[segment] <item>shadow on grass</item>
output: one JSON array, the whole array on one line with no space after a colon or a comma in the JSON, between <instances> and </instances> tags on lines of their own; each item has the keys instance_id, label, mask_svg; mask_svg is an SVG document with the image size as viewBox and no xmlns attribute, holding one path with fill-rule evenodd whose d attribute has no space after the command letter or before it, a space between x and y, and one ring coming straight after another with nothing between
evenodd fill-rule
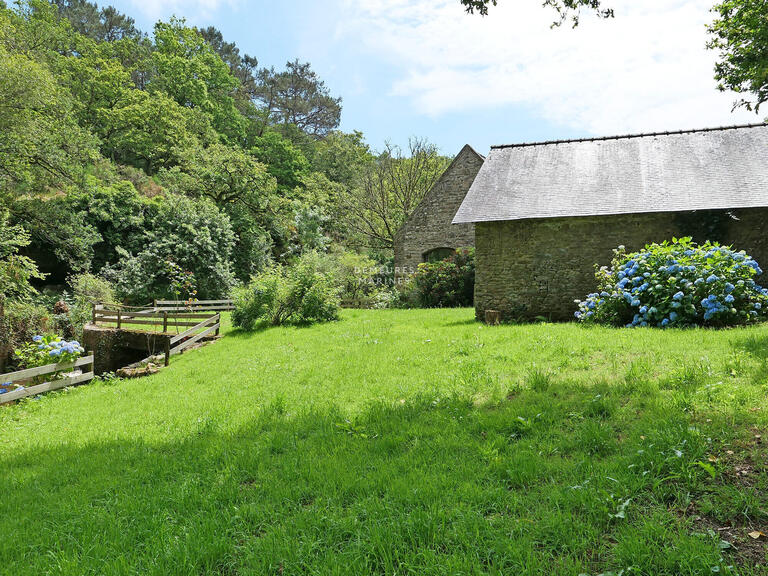
<instances>
[{"instance_id":1,"label":"shadow on grass","mask_svg":"<svg viewBox=\"0 0 768 576\"><path fill-rule=\"evenodd\" d=\"M615 562L617 549L645 574L709 573L721 555L716 540L689 535L672 511L667 495L658 504L648 491L653 482L640 473L648 466L633 468L619 450L611 424L586 409L595 402L593 391L561 393L557 399L536 391L480 408L468 397L422 397L399 404L374 404L360 416L348 421L337 409L290 414L279 400L255 416L247 426L230 432L223 421L202 418L185 438L173 441L107 440L30 450L1 462L0 533L14 537L0 542L0 570L15 575L48 573L249 574L326 574L465 573L564 574L595 573L624 568ZM672 458L674 467L701 456L691 451L694 438L682 416L650 414L637 430L623 430L626 454L634 454L641 434L649 435L657 451L685 445L686 454ZM659 515L658 526L649 525L648 509ZM649 548L661 551L656 556L642 555ZM700 475L694 466L693 487ZM662 430L655 437L651 422ZM656 463L658 454L643 457Z\"/></svg>"},{"instance_id":2,"label":"shadow on grass","mask_svg":"<svg viewBox=\"0 0 768 576\"><path fill-rule=\"evenodd\" d=\"M341 319L331 321L319 322L312 321L288 322L281 324L274 324L266 322L260 322L254 325L254 327L248 330L233 325L227 334L241 338L246 338L254 334L264 333L276 329L294 328L297 329L307 329L314 328L328 324L341 322Z\"/></svg>"},{"instance_id":3,"label":"shadow on grass","mask_svg":"<svg viewBox=\"0 0 768 576\"><path fill-rule=\"evenodd\" d=\"M768 360L768 336L751 335L746 337L739 339L734 342L734 348L747 353L760 360L764 361Z\"/></svg>"},{"instance_id":4,"label":"shadow on grass","mask_svg":"<svg viewBox=\"0 0 768 576\"><path fill-rule=\"evenodd\" d=\"M481 325L481 322L480 322L474 318L470 318L470 319L454 321L441 324L441 326L446 327L457 327L462 326Z\"/></svg>"}]
</instances>

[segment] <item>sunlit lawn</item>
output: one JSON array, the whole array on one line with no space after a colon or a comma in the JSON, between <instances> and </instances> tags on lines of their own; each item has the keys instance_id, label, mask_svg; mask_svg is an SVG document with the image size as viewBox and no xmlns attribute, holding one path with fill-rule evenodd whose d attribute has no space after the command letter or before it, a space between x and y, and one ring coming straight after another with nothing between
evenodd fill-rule
<instances>
[{"instance_id":1,"label":"sunlit lawn","mask_svg":"<svg viewBox=\"0 0 768 576\"><path fill-rule=\"evenodd\" d=\"M0 574L394 574L596 574L624 569L626 574L764 574L767 537L751 538L749 532L768 532L768 475L763 437L768 423L768 326L731 330L664 331L587 328L572 324L489 327L474 323L472 310L347 311L340 322L303 328L273 328L249 335L225 328L221 341L172 359L171 367L146 379L92 384L0 410Z\"/></svg>"}]
</instances>

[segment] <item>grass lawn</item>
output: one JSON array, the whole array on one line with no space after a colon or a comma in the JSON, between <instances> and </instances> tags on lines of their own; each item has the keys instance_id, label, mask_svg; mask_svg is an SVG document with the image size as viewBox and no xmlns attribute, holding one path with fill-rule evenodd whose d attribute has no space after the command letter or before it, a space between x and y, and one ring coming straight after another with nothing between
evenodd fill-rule
<instances>
[{"instance_id":1,"label":"grass lawn","mask_svg":"<svg viewBox=\"0 0 768 576\"><path fill-rule=\"evenodd\" d=\"M0 574L182 574L187 575L402 574L594 575L607 572L654 575L764 574L768 539L768 434L768 326L719 331L588 328L572 324L489 327L474 323L472 310L346 311L339 322L305 328L275 328L248 335L225 327L221 341L172 359L171 367L150 378L92 384L0 409Z\"/></svg>"}]
</instances>

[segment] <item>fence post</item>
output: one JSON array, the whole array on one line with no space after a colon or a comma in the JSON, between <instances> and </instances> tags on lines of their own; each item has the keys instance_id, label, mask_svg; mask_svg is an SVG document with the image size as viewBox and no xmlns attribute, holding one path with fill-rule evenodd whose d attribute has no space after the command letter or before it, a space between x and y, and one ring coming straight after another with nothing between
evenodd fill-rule
<instances>
[{"instance_id":1,"label":"fence post","mask_svg":"<svg viewBox=\"0 0 768 576\"><path fill-rule=\"evenodd\" d=\"M170 338L165 338L164 346L165 358L165 367L169 366L170 354Z\"/></svg>"},{"instance_id":2,"label":"fence post","mask_svg":"<svg viewBox=\"0 0 768 576\"><path fill-rule=\"evenodd\" d=\"M221 317L220 313L216 315L217 317L215 323L220 325L216 328L215 333L216 336L219 336L220 327Z\"/></svg>"},{"instance_id":3,"label":"fence post","mask_svg":"<svg viewBox=\"0 0 768 576\"><path fill-rule=\"evenodd\" d=\"M117 329L120 329L121 327L121 311L119 307L117 309Z\"/></svg>"},{"instance_id":4,"label":"fence post","mask_svg":"<svg viewBox=\"0 0 768 576\"><path fill-rule=\"evenodd\" d=\"M157 299L153 299L153 311L157 311Z\"/></svg>"},{"instance_id":5,"label":"fence post","mask_svg":"<svg viewBox=\"0 0 768 576\"><path fill-rule=\"evenodd\" d=\"M165 311L163 313L163 333L167 332L168 318L168 313L169 312Z\"/></svg>"}]
</instances>

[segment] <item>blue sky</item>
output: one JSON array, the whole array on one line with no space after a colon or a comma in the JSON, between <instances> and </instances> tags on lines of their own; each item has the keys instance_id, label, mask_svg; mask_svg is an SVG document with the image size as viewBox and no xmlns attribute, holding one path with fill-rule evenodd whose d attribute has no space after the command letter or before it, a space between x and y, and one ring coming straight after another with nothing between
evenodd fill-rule
<instances>
[{"instance_id":1,"label":"blue sky","mask_svg":"<svg viewBox=\"0 0 768 576\"><path fill-rule=\"evenodd\" d=\"M110 3L135 18L143 31L150 32L155 21L177 15L198 26L213 25L245 52L257 57L261 65L280 67L291 58L309 61L334 94L343 97L342 130L362 130L371 146L379 149L387 139L403 146L410 136L428 137L450 156L468 142L483 154L494 144L701 127L759 121L755 115L743 111L731 112L734 95L717 93L711 73L715 55L704 48L712 0L612 0L617 17L609 22L586 16L578 28L549 29L554 15L537 0L506 0L486 18L466 16L457 0L116 0Z\"/></svg>"}]
</instances>

